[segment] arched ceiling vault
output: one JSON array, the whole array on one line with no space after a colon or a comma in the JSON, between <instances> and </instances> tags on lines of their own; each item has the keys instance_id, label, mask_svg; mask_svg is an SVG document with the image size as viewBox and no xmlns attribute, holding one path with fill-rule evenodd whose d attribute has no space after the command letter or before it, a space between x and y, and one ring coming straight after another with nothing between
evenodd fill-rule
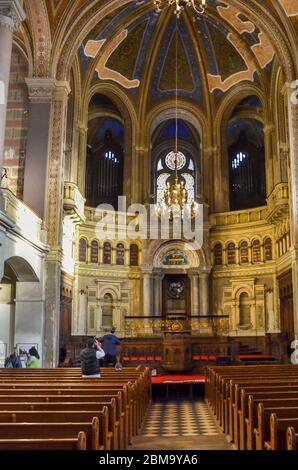
<instances>
[{"instance_id":1,"label":"arched ceiling vault","mask_svg":"<svg viewBox=\"0 0 298 470\"><path fill-rule=\"evenodd\" d=\"M98 82L112 83L123 91L140 111L138 118L142 123L149 110L163 100L173 98L173 87L175 18L169 9L158 16L154 11L153 2L146 0L140 7L130 0L25 0L28 18L27 23L31 32L34 51L34 76L54 76L61 80L68 79L70 69L76 58L80 65L81 80L87 94L90 88ZM208 0L208 9L203 18L195 19L189 11L179 22L178 30L179 66L183 81L179 83L179 97L196 103L208 116L213 115L224 95L236 85L246 82L256 84L263 92L270 87L270 75L273 61L279 62L287 82L296 79L298 75L297 42L298 34L298 2L293 0Z\"/></svg>"}]
</instances>

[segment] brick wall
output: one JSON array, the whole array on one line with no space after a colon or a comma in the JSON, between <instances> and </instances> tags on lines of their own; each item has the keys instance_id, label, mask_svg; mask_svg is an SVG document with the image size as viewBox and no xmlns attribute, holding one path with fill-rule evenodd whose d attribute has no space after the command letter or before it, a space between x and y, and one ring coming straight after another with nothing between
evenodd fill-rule
<instances>
[{"instance_id":1,"label":"brick wall","mask_svg":"<svg viewBox=\"0 0 298 470\"><path fill-rule=\"evenodd\" d=\"M22 200L23 195L24 172L27 130L28 93L25 79L28 75L28 65L26 59L20 50L15 46L13 46L9 91L7 113L4 158L4 168L7 168L8 178L8 188Z\"/></svg>"}]
</instances>

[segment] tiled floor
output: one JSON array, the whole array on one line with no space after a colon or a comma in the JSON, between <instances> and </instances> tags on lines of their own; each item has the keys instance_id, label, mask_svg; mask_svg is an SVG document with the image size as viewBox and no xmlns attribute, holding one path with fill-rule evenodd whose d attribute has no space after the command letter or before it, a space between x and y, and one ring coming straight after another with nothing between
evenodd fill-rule
<instances>
[{"instance_id":1,"label":"tiled floor","mask_svg":"<svg viewBox=\"0 0 298 470\"><path fill-rule=\"evenodd\" d=\"M191 436L206 435L218 435L219 433L215 420L209 412L207 407L204 401L183 401L177 402L154 403L151 408L144 424L142 435L149 437L163 436L166 437Z\"/></svg>"}]
</instances>

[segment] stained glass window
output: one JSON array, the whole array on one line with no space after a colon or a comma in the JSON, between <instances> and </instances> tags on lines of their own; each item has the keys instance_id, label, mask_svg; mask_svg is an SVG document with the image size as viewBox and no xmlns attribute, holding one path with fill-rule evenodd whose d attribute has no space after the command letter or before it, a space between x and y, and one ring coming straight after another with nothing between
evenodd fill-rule
<instances>
[{"instance_id":1,"label":"stained glass window","mask_svg":"<svg viewBox=\"0 0 298 470\"><path fill-rule=\"evenodd\" d=\"M178 158L175 153L173 151L158 160L156 168L156 199L158 203L162 201L167 182L169 182L173 176L175 170L176 160L177 158L177 167L179 176L185 184L185 187L188 193L188 202L192 203L195 199L195 165L192 159L181 152L178 152Z\"/></svg>"},{"instance_id":2,"label":"stained glass window","mask_svg":"<svg viewBox=\"0 0 298 470\"><path fill-rule=\"evenodd\" d=\"M99 260L99 246L97 241L95 240L94 239L91 243L91 263L98 264Z\"/></svg>"},{"instance_id":3,"label":"stained glass window","mask_svg":"<svg viewBox=\"0 0 298 470\"><path fill-rule=\"evenodd\" d=\"M103 263L106 264L111 264L111 260L112 252L111 244L109 242L105 242L103 246Z\"/></svg>"},{"instance_id":4,"label":"stained glass window","mask_svg":"<svg viewBox=\"0 0 298 470\"><path fill-rule=\"evenodd\" d=\"M79 242L79 261L82 262L86 262L87 258L87 243L85 239L81 238Z\"/></svg>"},{"instance_id":5,"label":"stained glass window","mask_svg":"<svg viewBox=\"0 0 298 470\"><path fill-rule=\"evenodd\" d=\"M119 265L124 265L125 263L125 248L123 244L121 243L117 245L116 250L116 264Z\"/></svg>"},{"instance_id":6,"label":"stained glass window","mask_svg":"<svg viewBox=\"0 0 298 470\"><path fill-rule=\"evenodd\" d=\"M269 238L268 238L265 240L264 247L265 261L271 261L273 259L272 248L272 240Z\"/></svg>"},{"instance_id":7,"label":"stained glass window","mask_svg":"<svg viewBox=\"0 0 298 470\"><path fill-rule=\"evenodd\" d=\"M133 243L130 247L130 266L138 266L139 264L139 250L138 245L134 244Z\"/></svg>"}]
</instances>

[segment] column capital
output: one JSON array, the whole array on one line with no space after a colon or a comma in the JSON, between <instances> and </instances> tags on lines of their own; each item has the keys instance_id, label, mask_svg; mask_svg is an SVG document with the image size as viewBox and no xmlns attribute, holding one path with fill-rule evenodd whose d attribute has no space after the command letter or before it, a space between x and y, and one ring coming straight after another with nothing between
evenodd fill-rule
<instances>
[{"instance_id":1,"label":"column capital","mask_svg":"<svg viewBox=\"0 0 298 470\"><path fill-rule=\"evenodd\" d=\"M51 103L54 97L60 99L67 98L70 91L70 87L68 82L62 81L58 81L53 78L48 78L30 77L25 79L28 88L29 94L29 99L31 103Z\"/></svg>"},{"instance_id":2,"label":"column capital","mask_svg":"<svg viewBox=\"0 0 298 470\"><path fill-rule=\"evenodd\" d=\"M270 134L275 130L276 126L272 123L267 123L264 127L264 133L266 134Z\"/></svg>"},{"instance_id":3,"label":"column capital","mask_svg":"<svg viewBox=\"0 0 298 470\"><path fill-rule=\"evenodd\" d=\"M23 8L21 0L0 0L0 26L6 27L13 31L17 30L22 22L26 19L26 14Z\"/></svg>"},{"instance_id":4,"label":"column capital","mask_svg":"<svg viewBox=\"0 0 298 470\"><path fill-rule=\"evenodd\" d=\"M78 122L76 125L77 130L81 133L84 134L88 132L88 128L84 123Z\"/></svg>"},{"instance_id":5,"label":"column capital","mask_svg":"<svg viewBox=\"0 0 298 470\"><path fill-rule=\"evenodd\" d=\"M282 94L284 95L288 95L290 100L293 105L298 105L298 79L297 79L290 82L286 82L283 87L282 90Z\"/></svg>"},{"instance_id":6,"label":"column capital","mask_svg":"<svg viewBox=\"0 0 298 470\"><path fill-rule=\"evenodd\" d=\"M30 102L37 103L51 103L56 80L52 78L46 78L32 77L25 79L28 88L29 94L29 98Z\"/></svg>"},{"instance_id":7,"label":"column capital","mask_svg":"<svg viewBox=\"0 0 298 470\"><path fill-rule=\"evenodd\" d=\"M206 279L210 276L210 272L212 271L208 270L205 270L207 271L201 271L199 274L200 279Z\"/></svg>"}]
</instances>

